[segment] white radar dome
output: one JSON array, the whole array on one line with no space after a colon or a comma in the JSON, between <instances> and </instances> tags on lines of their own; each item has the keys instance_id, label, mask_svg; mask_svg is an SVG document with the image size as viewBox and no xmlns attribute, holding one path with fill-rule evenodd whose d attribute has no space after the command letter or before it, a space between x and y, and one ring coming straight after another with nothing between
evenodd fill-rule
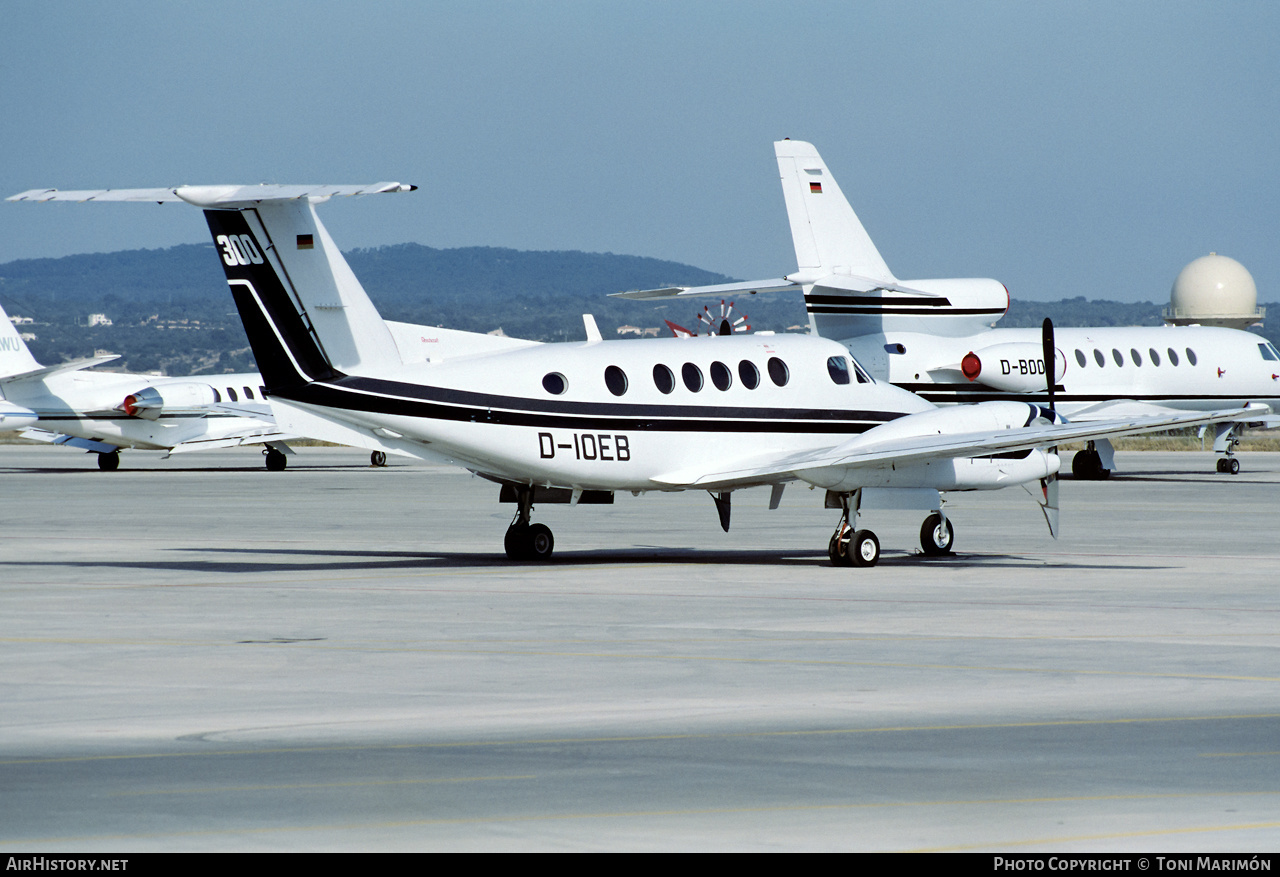
<instances>
[{"instance_id":1,"label":"white radar dome","mask_svg":"<svg viewBox=\"0 0 1280 877\"><path fill-rule=\"evenodd\" d=\"M1235 325L1243 327L1261 320L1263 313L1257 310L1257 290L1253 277L1243 265L1231 258L1213 253L1196 259L1181 270L1173 284L1169 308L1165 314L1166 321L1180 324L1197 323L1208 325Z\"/></svg>"}]
</instances>

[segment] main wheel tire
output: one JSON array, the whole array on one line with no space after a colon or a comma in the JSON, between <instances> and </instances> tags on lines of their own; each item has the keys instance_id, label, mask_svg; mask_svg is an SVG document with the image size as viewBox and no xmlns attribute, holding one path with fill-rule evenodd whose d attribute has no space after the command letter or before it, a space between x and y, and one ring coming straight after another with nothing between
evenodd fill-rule
<instances>
[{"instance_id":1,"label":"main wheel tire","mask_svg":"<svg viewBox=\"0 0 1280 877\"><path fill-rule=\"evenodd\" d=\"M871 530L862 530L854 533L849 545L854 565L862 567L870 567L877 564L880 554L879 540Z\"/></svg>"},{"instance_id":2,"label":"main wheel tire","mask_svg":"<svg viewBox=\"0 0 1280 877\"><path fill-rule=\"evenodd\" d=\"M950 520L946 520L944 528L941 514L933 513L924 520L920 533L920 541L924 554L931 556L942 556L952 553L954 533Z\"/></svg>"},{"instance_id":3,"label":"main wheel tire","mask_svg":"<svg viewBox=\"0 0 1280 877\"><path fill-rule=\"evenodd\" d=\"M386 456L385 452L379 451L372 451L370 459L371 465L375 467L386 467Z\"/></svg>"},{"instance_id":4,"label":"main wheel tire","mask_svg":"<svg viewBox=\"0 0 1280 877\"><path fill-rule=\"evenodd\" d=\"M834 566L853 566L853 559L849 550L850 544L848 536L849 532L846 528L840 532L834 533L830 539L828 548L829 558ZM842 535L846 538L841 539Z\"/></svg>"},{"instance_id":5,"label":"main wheel tire","mask_svg":"<svg viewBox=\"0 0 1280 877\"><path fill-rule=\"evenodd\" d=\"M529 534L530 526L526 524L514 524L508 528L504 537L504 549L509 559L518 561L527 559L530 552L530 541Z\"/></svg>"},{"instance_id":6,"label":"main wheel tire","mask_svg":"<svg viewBox=\"0 0 1280 877\"><path fill-rule=\"evenodd\" d=\"M287 463L287 459L286 455L274 449L269 449L265 455L265 466L268 471L283 471L286 467Z\"/></svg>"},{"instance_id":7,"label":"main wheel tire","mask_svg":"<svg viewBox=\"0 0 1280 877\"><path fill-rule=\"evenodd\" d=\"M1226 473L1226 458L1219 458L1216 462L1216 469L1217 473L1222 474Z\"/></svg>"},{"instance_id":8,"label":"main wheel tire","mask_svg":"<svg viewBox=\"0 0 1280 877\"><path fill-rule=\"evenodd\" d=\"M1072 460L1072 476L1077 480L1107 480L1111 474L1110 470L1103 468L1101 457L1098 451L1086 449L1075 453Z\"/></svg>"},{"instance_id":9,"label":"main wheel tire","mask_svg":"<svg viewBox=\"0 0 1280 877\"><path fill-rule=\"evenodd\" d=\"M527 535L527 558L536 561L545 561L550 559L554 549L554 540L552 532L549 527L540 523L529 525Z\"/></svg>"},{"instance_id":10,"label":"main wheel tire","mask_svg":"<svg viewBox=\"0 0 1280 877\"><path fill-rule=\"evenodd\" d=\"M1240 467L1239 460L1233 457L1229 458L1229 462L1227 468L1228 473L1234 475L1239 474Z\"/></svg>"},{"instance_id":11,"label":"main wheel tire","mask_svg":"<svg viewBox=\"0 0 1280 877\"><path fill-rule=\"evenodd\" d=\"M100 470L105 471L114 471L118 469L120 460L119 452L99 453L97 463Z\"/></svg>"}]
</instances>

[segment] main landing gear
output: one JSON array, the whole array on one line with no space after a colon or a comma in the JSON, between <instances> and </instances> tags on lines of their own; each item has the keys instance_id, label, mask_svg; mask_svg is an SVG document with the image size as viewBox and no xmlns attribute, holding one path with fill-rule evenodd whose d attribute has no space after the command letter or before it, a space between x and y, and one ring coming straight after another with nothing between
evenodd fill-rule
<instances>
[{"instance_id":1,"label":"main landing gear","mask_svg":"<svg viewBox=\"0 0 1280 877\"><path fill-rule=\"evenodd\" d=\"M1216 472L1224 474L1238 474L1240 470L1239 460L1234 456L1235 448L1239 445L1244 425L1240 423L1233 423L1229 424L1219 424L1218 432L1214 444L1214 450L1226 454L1216 461Z\"/></svg>"},{"instance_id":2,"label":"main landing gear","mask_svg":"<svg viewBox=\"0 0 1280 877\"><path fill-rule=\"evenodd\" d=\"M1228 456L1217 459L1217 473L1237 475L1240 470L1239 460L1233 456Z\"/></svg>"},{"instance_id":3,"label":"main landing gear","mask_svg":"<svg viewBox=\"0 0 1280 877\"><path fill-rule=\"evenodd\" d=\"M371 466L376 467L384 467L387 465L385 452L381 451L372 451L370 459Z\"/></svg>"},{"instance_id":4,"label":"main landing gear","mask_svg":"<svg viewBox=\"0 0 1280 877\"><path fill-rule=\"evenodd\" d=\"M855 566L868 567L873 566L878 562L880 554L879 540L871 530L854 530L857 518L861 495L859 490L852 496L852 510L850 501L851 497L846 495L840 497L842 514L836 529L829 542L828 550L831 563L836 566Z\"/></svg>"},{"instance_id":5,"label":"main landing gear","mask_svg":"<svg viewBox=\"0 0 1280 877\"><path fill-rule=\"evenodd\" d=\"M120 457L119 450L109 452L99 452L97 460L98 468L103 471L114 471L118 469L120 461Z\"/></svg>"},{"instance_id":6,"label":"main landing gear","mask_svg":"<svg viewBox=\"0 0 1280 877\"><path fill-rule=\"evenodd\" d=\"M268 447L263 450L265 458L265 466L268 471L282 471L286 468L287 462L287 458L285 454L274 448Z\"/></svg>"},{"instance_id":7,"label":"main landing gear","mask_svg":"<svg viewBox=\"0 0 1280 877\"><path fill-rule=\"evenodd\" d=\"M1076 452L1072 461L1072 475L1077 480L1105 480L1110 477L1111 471L1103 467L1100 454L1096 448L1094 442L1089 442L1086 449Z\"/></svg>"},{"instance_id":8,"label":"main landing gear","mask_svg":"<svg viewBox=\"0 0 1280 877\"><path fill-rule=\"evenodd\" d=\"M532 510L533 489L529 486L519 486L515 488L517 495L517 512L504 537L504 548L509 559L519 561L546 561L551 557L554 547L554 537L549 527L540 523L529 523Z\"/></svg>"},{"instance_id":9,"label":"main landing gear","mask_svg":"<svg viewBox=\"0 0 1280 877\"><path fill-rule=\"evenodd\" d=\"M880 556L880 545L877 537L872 531L855 529L861 500L861 491L856 491L851 495L840 495L839 500L843 511L836 529L829 542L828 551L831 562L836 566L857 566L868 567L876 565ZM954 541L954 528L943 512L939 510L930 514L923 522L920 533L920 542L923 553L932 557L945 556L952 553Z\"/></svg>"}]
</instances>

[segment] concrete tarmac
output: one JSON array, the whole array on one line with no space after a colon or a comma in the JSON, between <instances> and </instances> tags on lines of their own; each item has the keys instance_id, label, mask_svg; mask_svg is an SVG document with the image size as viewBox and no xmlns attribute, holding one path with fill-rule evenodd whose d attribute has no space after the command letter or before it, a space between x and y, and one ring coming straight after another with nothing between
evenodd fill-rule
<instances>
[{"instance_id":1,"label":"concrete tarmac","mask_svg":"<svg viewBox=\"0 0 1280 877\"><path fill-rule=\"evenodd\" d=\"M539 506L533 516L555 530L556 556L547 566L510 564L500 548L513 508L497 504L497 487L464 472L398 462L376 470L359 450L302 448L284 473L267 473L252 449L173 458L126 451L119 472L98 472L91 457L61 448L0 446L0 693L0 851L286 850L710 850L1265 851L1280 848L1280 614L1277 531L1280 454L1241 454L1241 475L1216 475L1210 453L1120 453L1121 475L1107 482L1062 482L1063 538L1051 540L1035 503L1019 489L951 497L957 556L926 560L917 548L922 512L870 512L861 524L878 532L884 555L875 569L833 569L825 549L838 514L822 508L822 493L790 485L778 511L767 511L768 491L735 493L732 532L723 534L705 493L622 495L614 506Z\"/></svg>"}]
</instances>

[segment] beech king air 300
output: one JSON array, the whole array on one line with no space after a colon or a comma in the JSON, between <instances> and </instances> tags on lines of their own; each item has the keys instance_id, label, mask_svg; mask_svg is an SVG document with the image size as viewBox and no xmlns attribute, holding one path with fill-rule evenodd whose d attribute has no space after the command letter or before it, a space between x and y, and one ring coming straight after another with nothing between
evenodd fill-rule
<instances>
[{"instance_id":1,"label":"beech king air 300","mask_svg":"<svg viewBox=\"0 0 1280 877\"><path fill-rule=\"evenodd\" d=\"M807 142L786 140L774 144L799 270L783 278L701 287L680 287L619 293L621 297L644 299L690 296L728 297L801 289L814 333L841 343L872 375L940 404L1014 400L1045 405L1046 377L1039 330L990 328L1009 309L1009 291L997 280L981 278L898 280L891 272L815 148ZM1136 415L1184 412L1280 403L1280 354L1266 339L1240 330L1197 326L1114 328L1060 328L1056 330L1055 386L1058 411L1076 424ZM1218 462L1218 472L1239 472L1233 450L1245 426L1280 426L1280 417L1256 415L1247 420L1217 423L1214 450L1225 454ZM1102 438L1075 455L1071 468L1077 478L1105 478L1115 466L1112 446Z\"/></svg>"},{"instance_id":2,"label":"beech king air 300","mask_svg":"<svg viewBox=\"0 0 1280 877\"><path fill-rule=\"evenodd\" d=\"M771 507L778 507L786 482L801 481L826 489L828 506L843 511L827 549L836 565L875 565L881 551L875 534L856 526L860 508L929 494L934 510L922 526L921 544L929 554L949 553L954 535L937 492L1029 485L1057 533L1057 442L1134 433L1241 416L1241 411L1137 417L1084 426L1061 424L1051 408L1019 402L996 402L945 409L870 376L841 344L813 336L740 335L704 346L677 338L605 342L588 314L586 342L545 344L441 329L430 348L408 348L379 315L315 213L315 204L334 196L408 191L415 187L382 182L371 186L234 186L64 192L41 190L14 197L29 200L187 202L203 210L280 427L298 434L434 462L453 462L502 485L501 495L518 506L503 545L513 560L550 558L555 541L548 527L530 520L534 502L611 502L614 491L705 489L713 496L722 528L729 527L732 490L771 485Z\"/></svg>"},{"instance_id":3,"label":"beech king air 300","mask_svg":"<svg viewBox=\"0 0 1280 877\"><path fill-rule=\"evenodd\" d=\"M267 469L285 469L288 437L277 430L258 374L241 374L170 378L135 374L86 371L90 367L118 359L117 355L106 355L44 367L36 361L4 311L0 307L0 432L20 431L22 437L97 452L99 469L118 469L121 448L165 450L171 453L265 443Z\"/></svg>"}]
</instances>

